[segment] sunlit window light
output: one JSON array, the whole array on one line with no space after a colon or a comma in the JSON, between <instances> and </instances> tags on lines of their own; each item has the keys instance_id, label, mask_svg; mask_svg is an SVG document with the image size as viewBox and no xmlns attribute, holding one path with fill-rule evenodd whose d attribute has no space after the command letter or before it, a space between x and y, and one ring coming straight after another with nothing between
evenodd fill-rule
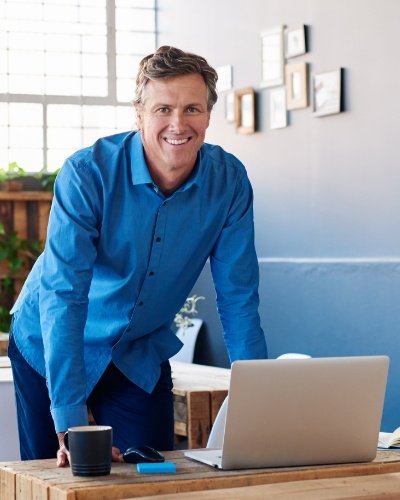
<instances>
[{"instance_id":1,"label":"sunlit window light","mask_svg":"<svg viewBox=\"0 0 400 500\"><path fill-rule=\"evenodd\" d=\"M136 72L141 59L156 49L156 0L1 0L0 5L0 167L6 167L9 163L16 162L27 171L39 171L44 165L50 172L58 169L69 155L78 149L91 145L99 137L132 129L134 125L134 111L130 103L133 97Z\"/></svg>"}]
</instances>

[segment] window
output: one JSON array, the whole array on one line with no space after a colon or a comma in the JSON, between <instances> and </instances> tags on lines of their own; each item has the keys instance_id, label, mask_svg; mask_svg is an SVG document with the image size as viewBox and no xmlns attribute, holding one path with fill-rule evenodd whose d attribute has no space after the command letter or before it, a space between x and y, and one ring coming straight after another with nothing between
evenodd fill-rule
<instances>
[{"instance_id":1,"label":"window","mask_svg":"<svg viewBox=\"0 0 400 500\"><path fill-rule=\"evenodd\" d=\"M13 161L28 171L38 171L45 165L51 172L60 167L68 155L80 148L92 144L98 137L131 129L134 124L134 113L130 102L134 94L135 77L140 59L156 49L156 0L1 0L0 5L0 166L5 167Z\"/></svg>"}]
</instances>

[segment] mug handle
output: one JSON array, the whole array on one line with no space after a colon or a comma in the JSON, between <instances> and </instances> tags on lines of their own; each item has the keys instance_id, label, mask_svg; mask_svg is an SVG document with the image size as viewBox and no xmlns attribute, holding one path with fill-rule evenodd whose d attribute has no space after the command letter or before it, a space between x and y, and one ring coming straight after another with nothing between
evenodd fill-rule
<instances>
[{"instance_id":1,"label":"mug handle","mask_svg":"<svg viewBox=\"0 0 400 500\"><path fill-rule=\"evenodd\" d=\"M68 435L68 431L66 431L66 433L64 435L64 444L67 450L69 451Z\"/></svg>"}]
</instances>

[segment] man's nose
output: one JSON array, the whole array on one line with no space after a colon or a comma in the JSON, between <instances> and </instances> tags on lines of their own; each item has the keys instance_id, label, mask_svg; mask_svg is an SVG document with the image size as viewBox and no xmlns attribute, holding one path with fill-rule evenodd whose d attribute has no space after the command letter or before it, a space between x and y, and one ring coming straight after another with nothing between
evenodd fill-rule
<instances>
[{"instance_id":1,"label":"man's nose","mask_svg":"<svg viewBox=\"0 0 400 500\"><path fill-rule=\"evenodd\" d=\"M181 111L175 110L171 115L170 127L173 132L178 133L182 133L186 130L187 122L186 115Z\"/></svg>"}]
</instances>

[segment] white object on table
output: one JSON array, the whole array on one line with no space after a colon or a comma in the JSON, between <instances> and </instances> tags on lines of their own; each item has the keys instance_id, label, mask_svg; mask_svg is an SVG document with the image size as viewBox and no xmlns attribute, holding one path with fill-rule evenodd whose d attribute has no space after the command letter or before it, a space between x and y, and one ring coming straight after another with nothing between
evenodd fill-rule
<instances>
[{"instance_id":1,"label":"white object on table","mask_svg":"<svg viewBox=\"0 0 400 500\"><path fill-rule=\"evenodd\" d=\"M179 328L176 334L179 339L184 344L180 351L170 359L176 361L191 363L193 362L194 352L198 334L202 325L203 320L197 318L195 319L190 319L193 325L185 329Z\"/></svg>"},{"instance_id":2,"label":"white object on table","mask_svg":"<svg viewBox=\"0 0 400 500\"><path fill-rule=\"evenodd\" d=\"M14 386L12 372L9 358L3 355L0 359L0 422L0 461L15 461L20 460L19 442L17 424L17 420L15 404Z\"/></svg>"}]
</instances>

